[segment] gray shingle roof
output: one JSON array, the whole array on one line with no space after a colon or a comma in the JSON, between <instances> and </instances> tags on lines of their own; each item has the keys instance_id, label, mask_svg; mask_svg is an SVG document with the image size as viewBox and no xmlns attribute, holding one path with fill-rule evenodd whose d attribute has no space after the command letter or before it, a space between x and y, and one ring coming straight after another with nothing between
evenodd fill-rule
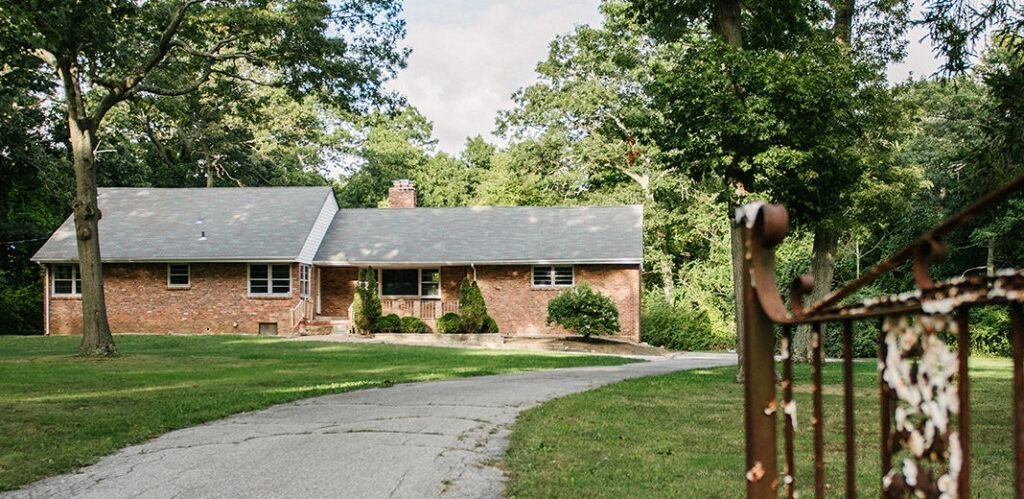
<instances>
[{"instance_id":1,"label":"gray shingle roof","mask_svg":"<svg viewBox=\"0 0 1024 499\"><path fill-rule=\"evenodd\" d=\"M642 263L642 206L636 205L607 207L484 207L385 209L339 209L314 261L324 264L335 262L376 265L502 263Z\"/></svg>"},{"instance_id":2,"label":"gray shingle roof","mask_svg":"<svg viewBox=\"0 0 1024 499\"><path fill-rule=\"evenodd\" d=\"M327 198L334 195L330 187L274 187L270 188L100 188L99 193L99 206L103 216L99 223L101 254L104 261L291 261L297 258ZM69 217L32 259L41 262L78 261L73 219Z\"/></svg>"}]
</instances>

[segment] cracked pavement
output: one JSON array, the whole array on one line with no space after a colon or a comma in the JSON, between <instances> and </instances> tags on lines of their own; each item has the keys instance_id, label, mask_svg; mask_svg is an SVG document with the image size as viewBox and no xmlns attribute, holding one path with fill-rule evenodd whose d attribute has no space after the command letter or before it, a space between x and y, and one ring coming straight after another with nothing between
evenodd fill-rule
<instances>
[{"instance_id":1,"label":"cracked pavement","mask_svg":"<svg viewBox=\"0 0 1024 499\"><path fill-rule=\"evenodd\" d=\"M395 385L306 399L171 432L143 444L127 447L79 471L39 481L1 496L5 499L55 497L98 498L137 497L157 498L274 497L405 498L409 497L494 498L502 497L503 473L496 465L503 459L510 430L519 412L548 400L630 378L736 363L736 354L689 354L620 366L573 368Z\"/></svg>"}]
</instances>

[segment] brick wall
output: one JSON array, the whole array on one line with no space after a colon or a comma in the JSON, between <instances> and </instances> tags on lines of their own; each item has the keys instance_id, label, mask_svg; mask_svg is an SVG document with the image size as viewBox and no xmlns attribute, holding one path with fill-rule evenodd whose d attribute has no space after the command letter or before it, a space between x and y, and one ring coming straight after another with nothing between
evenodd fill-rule
<instances>
[{"instance_id":1,"label":"brick wall","mask_svg":"<svg viewBox=\"0 0 1024 499\"><path fill-rule=\"evenodd\" d=\"M104 264L105 295L111 331L118 333L258 333L259 323L276 323L279 334L291 333L290 310L298 302L298 265L292 265L292 294L287 297L249 297L247 291L247 265L240 263L194 263L190 265L191 285L187 288L171 288L167 286L167 264ZM81 334L81 302L79 298L55 296L50 301L50 334Z\"/></svg>"},{"instance_id":2,"label":"brick wall","mask_svg":"<svg viewBox=\"0 0 1024 499\"><path fill-rule=\"evenodd\" d=\"M321 315L335 317L347 317L349 307L352 303L354 295L355 283L358 279L358 268L354 267L320 267Z\"/></svg>"},{"instance_id":3,"label":"brick wall","mask_svg":"<svg viewBox=\"0 0 1024 499\"><path fill-rule=\"evenodd\" d=\"M502 334L566 334L560 327L546 326L547 303L564 288L536 288L532 286L532 266L476 266L477 281L487 304L488 312L496 321ZM575 281L586 280L597 290L610 296L616 302L620 315L621 332L613 337L633 341L639 341L640 283L640 271L637 265L577 265L574 270Z\"/></svg>"},{"instance_id":4,"label":"brick wall","mask_svg":"<svg viewBox=\"0 0 1024 499\"><path fill-rule=\"evenodd\" d=\"M167 287L166 264L108 264L104 266L106 298L111 329L117 333L257 333L260 322L276 322L279 334L291 333L290 310L298 301L298 265L292 267L292 296L284 298L249 297L247 293L247 264L212 264L192 263L191 268L191 287L184 289ZM563 288L534 288L531 281L532 266L476 266L476 275L490 314L497 322L502 334L565 334L562 329L545 325L547 303ZM596 289L611 296L619 308L622 332L615 337L639 342L640 272L636 265L576 265L575 281L586 280ZM321 315L347 317L359 270L354 267L322 267L319 273L321 296ZM77 298L54 296L50 302L50 334L81 334L81 301ZM472 277L473 269L469 267L443 267L441 271L442 300L458 301L458 284L463 277ZM312 290L315 295L317 272L314 268Z\"/></svg>"}]
</instances>

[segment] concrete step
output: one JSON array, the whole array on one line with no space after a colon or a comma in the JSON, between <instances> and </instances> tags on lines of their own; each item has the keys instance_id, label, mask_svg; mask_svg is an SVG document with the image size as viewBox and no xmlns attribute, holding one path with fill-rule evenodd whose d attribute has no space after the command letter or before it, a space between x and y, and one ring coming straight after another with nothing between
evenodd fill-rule
<instances>
[{"instance_id":1,"label":"concrete step","mask_svg":"<svg viewBox=\"0 0 1024 499\"><path fill-rule=\"evenodd\" d=\"M307 334L312 335L335 334L346 334L350 332L352 328L352 321L345 317L318 316L310 320L306 321L305 328Z\"/></svg>"}]
</instances>

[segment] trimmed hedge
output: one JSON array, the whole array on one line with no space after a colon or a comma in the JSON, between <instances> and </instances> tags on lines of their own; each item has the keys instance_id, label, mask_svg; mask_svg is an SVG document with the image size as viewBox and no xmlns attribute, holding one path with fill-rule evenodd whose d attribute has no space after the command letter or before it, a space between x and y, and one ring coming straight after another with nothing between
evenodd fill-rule
<instances>
[{"instance_id":1,"label":"trimmed hedge","mask_svg":"<svg viewBox=\"0 0 1024 499\"><path fill-rule=\"evenodd\" d=\"M401 331L401 320L397 314L389 314L380 317L374 322L373 333L397 333Z\"/></svg>"},{"instance_id":2,"label":"trimmed hedge","mask_svg":"<svg viewBox=\"0 0 1024 499\"><path fill-rule=\"evenodd\" d=\"M427 333L427 325L424 321L417 317L411 316L401 317L400 324L400 329L402 333L416 334Z\"/></svg>"},{"instance_id":3,"label":"trimmed hedge","mask_svg":"<svg viewBox=\"0 0 1024 499\"><path fill-rule=\"evenodd\" d=\"M436 329L438 333L445 334L459 333L460 321L458 314L449 312L437 319L436 324Z\"/></svg>"}]
</instances>

